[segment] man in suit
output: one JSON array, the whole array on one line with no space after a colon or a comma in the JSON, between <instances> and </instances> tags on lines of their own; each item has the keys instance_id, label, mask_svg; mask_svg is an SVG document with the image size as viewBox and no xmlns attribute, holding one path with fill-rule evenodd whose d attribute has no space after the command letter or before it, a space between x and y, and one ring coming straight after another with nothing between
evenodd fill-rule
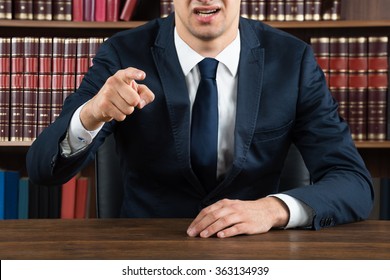
<instances>
[{"instance_id":1,"label":"man in suit","mask_svg":"<svg viewBox=\"0 0 390 280\"><path fill-rule=\"evenodd\" d=\"M273 228L307 227L315 229L364 219L369 215L372 205L373 195L370 176L352 141L347 124L338 116L337 106L327 88L324 75L317 65L310 46L294 37L259 22L240 18L240 0L175 0L175 13L166 18L154 20L141 27L118 33L104 43L95 57L93 66L86 75L78 90L66 100L60 117L38 137L29 150L27 157L28 172L32 181L47 184L64 183L92 160L97 149L109 134L114 133L125 185L122 217L195 217L187 231L188 235L206 237L214 235L222 238L242 234L264 233ZM191 127L193 106L200 77L198 63L206 57L218 60L216 79L218 91L218 140L215 185L203 182L195 170L192 155ZM278 193L279 179L284 160L291 142L298 147L311 174L313 184Z\"/></svg>"}]
</instances>

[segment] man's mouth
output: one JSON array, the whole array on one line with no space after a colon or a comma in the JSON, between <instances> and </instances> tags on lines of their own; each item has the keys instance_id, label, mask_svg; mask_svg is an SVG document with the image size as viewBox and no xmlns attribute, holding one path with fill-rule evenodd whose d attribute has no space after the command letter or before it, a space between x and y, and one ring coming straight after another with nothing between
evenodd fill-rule
<instances>
[{"instance_id":1,"label":"man's mouth","mask_svg":"<svg viewBox=\"0 0 390 280\"><path fill-rule=\"evenodd\" d=\"M195 10L195 14L197 14L197 15L206 17L214 14L218 13L220 9L203 10L198 9L200 10Z\"/></svg>"}]
</instances>

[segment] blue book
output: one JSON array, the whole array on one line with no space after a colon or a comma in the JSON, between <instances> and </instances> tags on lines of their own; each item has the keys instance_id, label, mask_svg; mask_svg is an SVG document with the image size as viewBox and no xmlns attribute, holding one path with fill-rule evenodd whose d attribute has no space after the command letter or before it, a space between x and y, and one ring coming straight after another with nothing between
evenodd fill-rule
<instances>
[{"instance_id":1,"label":"blue book","mask_svg":"<svg viewBox=\"0 0 390 280\"><path fill-rule=\"evenodd\" d=\"M19 172L15 171L10 171L0 170L0 219L18 219L18 200L19 180L20 176Z\"/></svg>"},{"instance_id":2,"label":"blue book","mask_svg":"<svg viewBox=\"0 0 390 280\"><path fill-rule=\"evenodd\" d=\"M29 179L26 177L21 177L19 181L19 190L18 209L18 218L21 219L28 219L29 217Z\"/></svg>"}]
</instances>

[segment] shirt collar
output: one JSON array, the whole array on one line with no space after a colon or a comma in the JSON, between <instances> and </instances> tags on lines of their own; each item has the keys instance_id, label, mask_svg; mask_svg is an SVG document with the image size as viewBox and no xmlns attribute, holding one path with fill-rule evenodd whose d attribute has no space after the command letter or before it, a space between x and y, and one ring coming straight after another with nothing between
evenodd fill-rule
<instances>
[{"instance_id":1,"label":"shirt collar","mask_svg":"<svg viewBox=\"0 0 390 280\"><path fill-rule=\"evenodd\" d=\"M183 71L184 75L187 76L188 74L204 57L196 52L188 45L181 39L177 32L175 27L174 34L174 41L179 61ZM224 50L215 57L219 62L224 64L227 68L232 76L235 77L237 73L238 69L239 60L240 52L240 32L238 32L236 37L233 42L228 45Z\"/></svg>"}]
</instances>

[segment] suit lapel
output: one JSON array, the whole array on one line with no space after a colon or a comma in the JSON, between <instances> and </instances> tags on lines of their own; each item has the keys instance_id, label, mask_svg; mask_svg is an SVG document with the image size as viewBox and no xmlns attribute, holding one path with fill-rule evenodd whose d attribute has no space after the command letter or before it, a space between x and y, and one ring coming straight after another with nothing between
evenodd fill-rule
<instances>
[{"instance_id":1,"label":"suit lapel","mask_svg":"<svg viewBox=\"0 0 390 280\"><path fill-rule=\"evenodd\" d=\"M169 115L174 138L177 156L179 161L178 164L181 168L185 177L198 191L203 196L206 192L191 169L190 160L190 150L189 146L190 140L190 104L189 97L184 75L181 69L178 59L174 42L174 18L172 14L162 24L159 34L156 39L154 48L152 48L153 57L160 77L163 90Z\"/></svg>"}]
</instances>

